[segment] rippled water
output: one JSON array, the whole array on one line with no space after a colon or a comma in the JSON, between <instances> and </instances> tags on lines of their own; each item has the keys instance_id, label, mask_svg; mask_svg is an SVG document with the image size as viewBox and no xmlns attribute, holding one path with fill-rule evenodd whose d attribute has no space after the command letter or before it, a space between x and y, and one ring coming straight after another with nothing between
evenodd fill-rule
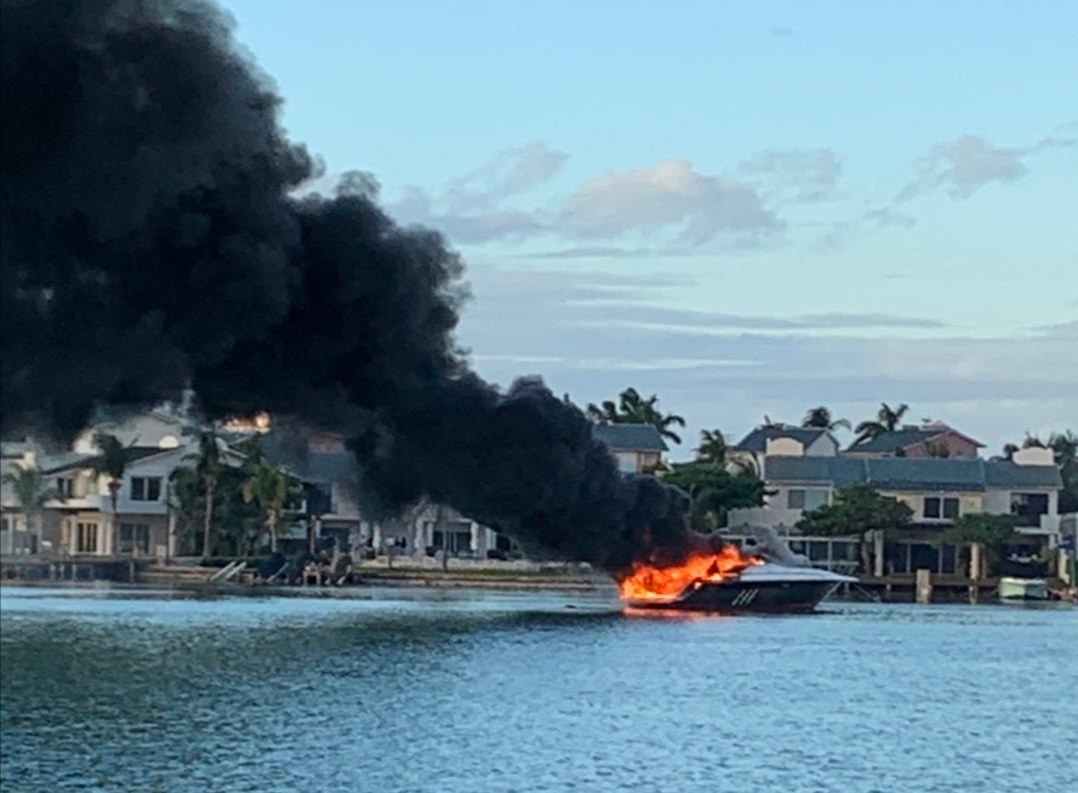
<instances>
[{"instance_id":1,"label":"rippled water","mask_svg":"<svg viewBox=\"0 0 1078 793\"><path fill-rule=\"evenodd\" d=\"M1055 791L1078 789L1078 609L831 605L824 615L782 618L663 618L626 616L604 597L384 591L357 598L180 598L166 593L0 589L0 774L3 791L447 791L451 793L498 791Z\"/></svg>"}]
</instances>

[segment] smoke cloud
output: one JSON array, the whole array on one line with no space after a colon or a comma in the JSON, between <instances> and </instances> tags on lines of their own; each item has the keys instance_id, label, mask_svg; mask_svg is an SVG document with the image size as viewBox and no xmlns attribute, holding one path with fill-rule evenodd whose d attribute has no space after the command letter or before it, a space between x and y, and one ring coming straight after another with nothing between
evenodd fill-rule
<instances>
[{"instance_id":1,"label":"smoke cloud","mask_svg":"<svg viewBox=\"0 0 1078 793\"><path fill-rule=\"evenodd\" d=\"M320 174L312 155L286 138L277 121L280 100L271 84L235 45L228 17L198 0L3 0L0 208L0 397L0 426L68 436L83 428L97 405L148 406L192 386L209 418L266 410L347 435L364 471L361 487L371 508L392 513L424 494L552 554L622 571L635 560L676 561L689 550L684 494L649 477L623 478L578 408L554 396L538 379L521 379L503 394L466 369L452 337L466 292L461 262L435 231L397 226L377 205L373 179L357 179L338 196L293 198L296 188Z\"/></svg>"}]
</instances>

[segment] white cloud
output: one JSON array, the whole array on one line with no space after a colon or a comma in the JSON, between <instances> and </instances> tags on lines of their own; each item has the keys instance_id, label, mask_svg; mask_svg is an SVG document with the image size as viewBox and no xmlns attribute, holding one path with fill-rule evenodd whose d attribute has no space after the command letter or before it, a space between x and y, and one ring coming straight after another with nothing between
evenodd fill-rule
<instances>
[{"instance_id":1,"label":"white cloud","mask_svg":"<svg viewBox=\"0 0 1078 793\"><path fill-rule=\"evenodd\" d=\"M616 237L632 232L671 232L680 244L698 245L724 234L751 240L779 231L784 225L773 213L764 207L760 197L752 187L741 181L705 175L694 170L690 162L680 160L665 160L651 167L624 172L608 172L585 182L563 202L560 222L575 234L585 237Z\"/></svg>"}]
</instances>

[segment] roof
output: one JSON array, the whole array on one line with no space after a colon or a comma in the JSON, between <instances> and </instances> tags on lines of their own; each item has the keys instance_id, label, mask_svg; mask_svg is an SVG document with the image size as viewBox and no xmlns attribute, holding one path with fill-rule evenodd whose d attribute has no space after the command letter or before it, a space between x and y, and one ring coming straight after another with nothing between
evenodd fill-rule
<instances>
[{"instance_id":1,"label":"roof","mask_svg":"<svg viewBox=\"0 0 1078 793\"><path fill-rule=\"evenodd\" d=\"M986 484L990 487L1024 487L1063 488L1061 473L1056 465L1020 465L1010 460L997 460L986 463Z\"/></svg>"},{"instance_id":2,"label":"roof","mask_svg":"<svg viewBox=\"0 0 1078 793\"><path fill-rule=\"evenodd\" d=\"M647 451L658 452L667 451L668 447L657 429L651 425L637 424L595 424L592 430L592 437L602 442L612 451Z\"/></svg>"},{"instance_id":3,"label":"roof","mask_svg":"<svg viewBox=\"0 0 1078 793\"><path fill-rule=\"evenodd\" d=\"M1008 461L987 461L976 458L892 458L866 459L839 457L774 457L767 460L765 474L768 483L825 483L840 487L856 484L869 484L882 490L911 491L977 492L992 488L1009 488L1022 487L1056 489L1063 487L1059 469L1055 465L1025 466Z\"/></svg>"},{"instance_id":4,"label":"roof","mask_svg":"<svg viewBox=\"0 0 1078 793\"><path fill-rule=\"evenodd\" d=\"M982 443L952 428L942 425L922 427L906 427L871 438L860 443L854 442L847 451L892 454L901 449L931 441L949 434L953 434L966 439L979 447L984 447Z\"/></svg>"},{"instance_id":5,"label":"roof","mask_svg":"<svg viewBox=\"0 0 1078 793\"><path fill-rule=\"evenodd\" d=\"M826 428L810 427L764 426L753 430L735 446L731 449L738 451L764 453L766 449L768 441L779 438L790 438L799 442L807 449L823 435L830 433Z\"/></svg>"},{"instance_id":6,"label":"roof","mask_svg":"<svg viewBox=\"0 0 1078 793\"><path fill-rule=\"evenodd\" d=\"M58 473L69 470L89 468L93 466L95 462L100 459L100 455L87 455L71 453L48 459L43 468L43 473L49 474ZM132 446L126 448L128 464L156 455L178 451L178 447L168 448L163 448L156 446Z\"/></svg>"}]
</instances>

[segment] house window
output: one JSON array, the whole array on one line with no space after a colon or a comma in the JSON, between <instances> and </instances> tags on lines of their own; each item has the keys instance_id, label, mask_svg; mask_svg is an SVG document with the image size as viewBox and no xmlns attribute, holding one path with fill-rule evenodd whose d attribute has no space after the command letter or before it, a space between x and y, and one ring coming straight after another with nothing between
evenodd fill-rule
<instances>
[{"instance_id":1,"label":"house window","mask_svg":"<svg viewBox=\"0 0 1078 793\"><path fill-rule=\"evenodd\" d=\"M1039 525L1041 515L1049 514L1049 495L1044 493L1011 493L1011 514L1017 517L1017 524L1023 526L1034 526Z\"/></svg>"},{"instance_id":2,"label":"house window","mask_svg":"<svg viewBox=\"0 0 1078 793\"><path fill-rule=\"evenodd\" d=\"M98 549L98 524L90 522L80 522L77 524L76 541L76 553L96 553Z\"/></svg>"},{"instance_id":3,"label":"house window","mask_svg":"<svg viewBox=\"0 0 1078 793\"><path fill-rule=\"evenodd\" d=\"M11 524L8 518L0 518L0 531L6 532L11 530Z\"/></svg>"},{"instance_id":4,"label":"house window","mask_svg":"<svg viewBox=\"0 0 1078 793\"><path fill-rule=\"evenodd\" d=\"M132 477L131 482L131 501L159 501L161 497L161 489L162 477Z\"/></svg>"},{"instance_id":5,"label":"house window","mask_svg":"<svg viewBox=\"0 0 1078 793\"><path fill-rule=\"evenodd\" d=\"M120 523L119 544L118 552L123 553L130 553L137 550L141 554L150 554L150 527L144 524Z\"/></svg>"},{"instance_id":6,"label":"house window","mask_svg":"<svg viewBox=\"0 0 1078 793\"><path fill-rule=\"evenodd\" d=\"M74 477L58 477L56 483L56 489L61 499L70 499L74 497Z\"/></svg>"},{"instance_id":7,"label":"house window","mask_svg":"<svg viewBox=\"0 0 1078 793\"><path fill-rule=\"evenodd\" d=\"M788 509L800 509L811 510L816 509L827 504L828 500L828 491L823 489L792 489L788 491L787 502Z\"/></svg>"},{"instance_id":8,"label":"house window","mask_svg":"<svg viewBox=\"0 0 1078 793\"><path fill-rule=\"evenodd\" d=\"M945 498L943 501L943 516L945 519L952 520L956 519L959 515L959 500L956 498Z\"/></svg>"},{"instance_id":9,"label":"house window","mask_svg":"<svg viewBox=\"0 0 1078 793\"><path fill-rule=\"evenodd\" d=\"M941 516L941 499L937 497L928 497L924 499L924 507L923 514L926 519L939 519Z\"/></svg>"},{"instance_id":10,"label":"house window","mask_svg":"<svg viewBox=\"0 0 1078 793\"><path fill-rule=\"evenodd\" d=\"M929 519L945 519L952 520L958 517L959 511L959 499L955 497L946 498L934 497L926 497L924 500L924 518Z\"/></svg>"}]
</instances>

